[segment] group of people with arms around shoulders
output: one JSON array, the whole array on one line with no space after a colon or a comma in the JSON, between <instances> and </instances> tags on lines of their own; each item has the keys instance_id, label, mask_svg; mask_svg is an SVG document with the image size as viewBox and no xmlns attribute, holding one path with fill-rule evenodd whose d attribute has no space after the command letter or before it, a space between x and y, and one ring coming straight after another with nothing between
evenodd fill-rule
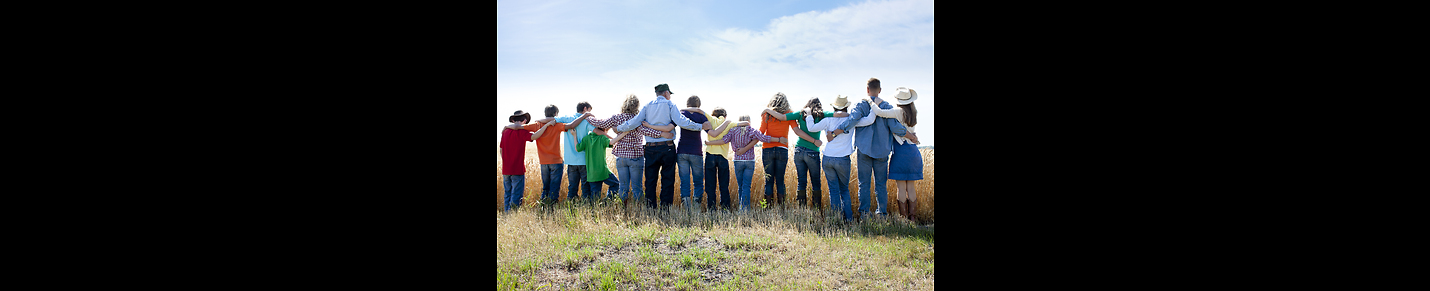
<instances>
[{"instance_id":1,"label":"group of people with arms around shoulders","mask_svg":"<svg viewBox=\"0 0 1430 291\"><path fill-rule=\"evenodd\" d=\"M765 199L774 206L783 208L786 199L785 176L790 161L794 163L797 177L796 204L805 205L809 202L823 211L821 173L827 182L830 210L848 220L854 219L849 186L852 162L857 161L861 218L871 211L870 197L878 195L874 213L888 215L887 180L894 180L902 212L912 221L917 204L915 181L923 180L923 163L915 130L917 111L913 103L919 97L913 89L896 87L893 100L880 98L881 84L877 77L866 81L867 97L852 103L846 96L837 96L826 111L819 97L811 97L800 110L793 109L784 93L776 93L759 114L761 121L758 128L750 126L750 115L741 115L732 123L724 108L703 111L700 96L689 96L685 108L676 107L668 83L655 86L656 98L642 106L636 94L626 95L619 113L603 119L592 115L590 102L579 102L574 114L560 116L556 105L547 105L544 119L532 120L530 112L516 111L501 132L499 150L502 161L504 211L520 206L525 188L525 142L536 142L542 186L540 203L551 204L558 199L564 164L568 198L582 197L590 203L602 195L628 204L643 197L648 206L667 209L673 204L677 171L682 203L689 210L703 208L746 211L750 208L750 189L755 169L755 147L760 147L765 183ZM729 180L733 172L738 186L738 209L730 197ZM606 168L606 147L615 157L615 171Z\"/></svg>"}]
</instances>

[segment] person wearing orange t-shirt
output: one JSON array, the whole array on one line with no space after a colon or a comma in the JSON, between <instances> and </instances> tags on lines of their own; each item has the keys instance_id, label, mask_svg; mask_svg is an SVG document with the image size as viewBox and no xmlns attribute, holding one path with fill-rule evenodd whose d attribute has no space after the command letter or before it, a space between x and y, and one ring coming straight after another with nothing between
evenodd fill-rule
<instances>
[{"instance_id":1,"label":"person wearing orange t-shirt","mask_svg":"<svg viewBox=\"0 0 1430 291\"><path fill-rule=\"evenodd\" d=\"M539 203L543 205L553 205L559 197L559 184L562 178L563 159L559 141L561 134L546 134L535 140L539 157L542 186L542 190ZM559 129L564 128L565 123L555 122L554 117L559 113L559 109L553 104L546 107L544 111L546 118L525 125L519 128L533 132L537 131L547 123L554 122L553 126ZM507 128L516 128L511 125Z\"/></svg>"},{"instance_id":2,"label":"person wearing orange t-shirt","mask_svg":"<svg viewBox=\"0 0 1430 291\"><path fill-rule=\"evenodd\" d=\"M765 185L765 199L771 201L768 203L780 205L783 211L786 191L784 176L790 161L789 147L786 143L774 142L763 143L761 155L761 161L764 167L764 173L770 176ZM762 119L759 131L771 137L787 138L791 128L802 139L817 141L817 138L812 138L801 129L797 120L784 120L775 117L766 112L761 112ZM786 114L791 112L789 103L785 94L781 93L776 93L766 106L780 114Z\"/></svg>"}]
</instances>

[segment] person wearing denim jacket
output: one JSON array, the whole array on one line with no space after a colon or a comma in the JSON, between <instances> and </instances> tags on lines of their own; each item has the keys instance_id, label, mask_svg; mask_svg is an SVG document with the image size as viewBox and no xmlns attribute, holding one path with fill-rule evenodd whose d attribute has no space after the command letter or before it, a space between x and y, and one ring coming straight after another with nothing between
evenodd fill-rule
<instances>
[{"instance_id":1,"label":"person wearing denim jacket","mask_svg":"<svg viewBox=\"0 0 1430 291\"><path fill-rule=\"evenodd\" d=\"M850 117L829 134L836 136L851 132L855 133L855 142L859 181L860 206L859 211L864 218L870 209L871 185L877 194L878 206L874 213L887 216L887 185L888 165L894 142L894 136L912 136L904 125L891 118L876 117L873 123L854 132L855 125L859 119L872 114L870 101L860 101L850 112ZM892 109L893 105L878 98L880 91L880 81L876 78L870 78L866 85L866 93L882 109Z\"/></svg>"}]
</instances>

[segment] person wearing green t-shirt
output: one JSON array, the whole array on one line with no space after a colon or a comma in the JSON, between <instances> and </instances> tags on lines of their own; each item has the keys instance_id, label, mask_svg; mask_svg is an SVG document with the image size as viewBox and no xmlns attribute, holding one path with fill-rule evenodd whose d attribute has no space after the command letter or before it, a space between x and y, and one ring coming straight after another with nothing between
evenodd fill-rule
<instances>
[{"instance_id":1,"label":"person wearing green t-shirt","mask_svg":"<svg viewBox=\"0 0 1430 291\"><path fill-rule=\"evenodd\" d=\"M805 115L811 115L817 122L826 117L848 117L847 113L841 112L837 113L822 111L822 106L818 97L811 97L807 102L805 107L800 111L782 114L770 109L764 110L769 114L782 121L789 120L798 120L799 128L804 134L795 134L800 137L796 144L796 151L791 159L795 165L797 177L796 204L801 205L806 205L806 184L812 186L813 207L824 210L825 206L822 200L821 169L821 155L819 147L824 143L819 140L820 131L809 131L804 119ZM816 112L821 114L813 114L809 112Z\"/></svg>"},{"instance_id":2,"label":"person wearing green t-shirt","mask_svg":"<svg viewBox=\"0 0 1430 291\"><path fill-rule=\"evenodd\" d=\"M606 166L606 149L614 147L610 144L611 138L606 134L607 128L594 127L591 133L582 138L575 148L579 152L583 153L587 163L586 168L586 181L591 189L593 194L601 193L602 182L609 187L607 192L607 198L611 198L615 197L619 181L615 176L610 174L610 170ZM617 135L616 141L631 132L630 131ZM594 203L594 197L590 200ZM597 195L590 195L591 198Z\"/></svg>"}]
</instances>

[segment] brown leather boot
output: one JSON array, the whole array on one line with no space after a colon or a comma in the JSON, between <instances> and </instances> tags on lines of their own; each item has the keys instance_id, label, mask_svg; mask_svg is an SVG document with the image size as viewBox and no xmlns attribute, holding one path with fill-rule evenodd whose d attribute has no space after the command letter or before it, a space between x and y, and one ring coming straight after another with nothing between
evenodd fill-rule
<instances>
[{"instance_id":1,"label":"brown leather boot","mask_svg":"<svg viewBox=\"0 0 1430 291\"><path fill-rule=\"evenodd\" d=\"M912 201L908 202L909 206L909 219L915 223L915 224L919 223L917 221L917 201L915 200L910 200Z\"/></svg>"}]
</instances>

